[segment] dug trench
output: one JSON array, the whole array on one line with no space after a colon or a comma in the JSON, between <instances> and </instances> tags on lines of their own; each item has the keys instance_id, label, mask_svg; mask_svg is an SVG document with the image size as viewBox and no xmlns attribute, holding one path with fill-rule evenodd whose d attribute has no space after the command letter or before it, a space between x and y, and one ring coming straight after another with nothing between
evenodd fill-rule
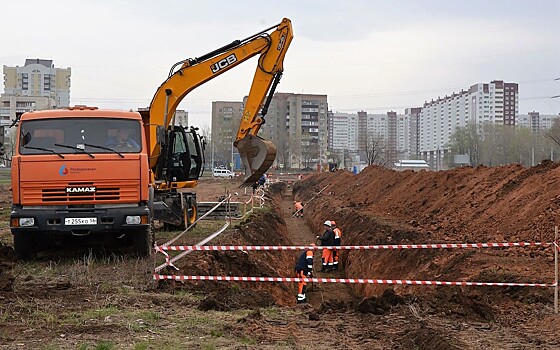
<instances>
[{"instance_id":1,"label":"dug trench","mask_svg":"<svg viewBox=\"0 0 560 350\"><path fill-rule=\"evenodd\" d=\"M412 345L419 349L431 349L435 344L452 349L462 344L460 340L450 340L449 336L439 330L441 325L428 326L411 315L409 306L417 302L411 299L407 301L388 288L378 295L371 295L366 298L352 290L349 285L328 283L320 284L308 284L308 303L296 305L297 284L293 283L217 282L161 282L158 288L162 290L173 290L184 289L205 295L198 305L199 310L229 311L246 308L256 310L236 326L237 331L250 333L257 337L260 344L272 344L282 339L289 339L308 348L399 348L401 343L405 349ZM323 232L311 228L306 219L293 217L294 208L291 188L282 182L270 186L267 192L268 206L237 225L232 233L221 236L214 244L241 245L308 245L316 241L315 236ZM177 267L191 275L290 277L295 276L294 265L301 251L215 251L211 252L194 252ZM302 313L291 322L278 322L267 318L259 310L273 305L278 305L298 310ZM335 272L325 273L319 272L321 265L320 253L316 252L314 262L315 277L343 278L346 273L344 268ZM322 330L337 330L334 338L325 338Z\"/></svg>"},{"instance_id":2,"label":"dug trench","mask_svg":"<svg viewBox=\"0 0 560 350\"><path fill-rule=\"evenodd\" d=\"M295 305L296 285L287 283L244 283L232 284L202 282L198 284L184 284L181 288L193 288L209 295L198 306L204 310L231 310L237 308L252 308L257 310L238 325L243 331L257 334L260 344L270 344L290 336L299 344L316 348L329 347L357 348L430 349L439 348L454 349L511 346L554 348L555 325L550 314L550 296L545 292L512 287L504 289L481 288L369 285L355 285L328 283L308 285L309 304ZM238 225L233 235L223 236L224 244L273 245L310 245L322 231L322 223L327 219L335 219L343 230L344 245L418 243L430 242L434 236L422 227L361 212L358 207L339 207L335 194L329 190L317 196L323 185L337 181L323 176L316 176L295 184L294 190L283 184L270 185L268 196L270 207ZM467 251L403 250L399 251L351 251L341 253L341 270L329 273L318 272L321 266L320 253L315 254L315 277L439 280L454 281L469 277L477 281L511 281L519 278L505 268L501 270L491 264L473 268L487 259L486 253ZM301 252L213 252L190 258L180 269L193 274L240 276L293 276L295 260ZM296 318L293 322L276 323L259 313L259 309L273 304L301 310L307 319ZM306 202L304 218L292 218L294 198ZM314 330L337 330L330 341ZM507 254L498 254L503 263L513 258ZM461 263L471 268L469 273L457 268ZM354 179L341 172L346 181ZM532 251L533 255L540 256L540 251Z\"/></svg>"},{"instance_id":3,"label":"dug trench","mask_svg":"<svg viewBox=\"0 0 560 350\"><path fill-rule=\"evenodd\" d=\"M312 231L320 232L324 220L335 220L343 233L343 245L358 245L540 241L552 242L554 226L558 221L560 191L556 185L560 169L557 163L545 162L528 170L517 165L493 168L467 168L444 172L398 172L373 166L357 176L343 171L318 175L294 184L294 196L305 203L305 218ZM380 313L384 310L395 316L404 314L417 321L415 330L405 326L409 333L398 342L418 348L437 341L449 341L448 345L439 347L480 348L493 344L498 347L554 348L559 344L554 336L560 329L553 313L553 288L426 286L354 284L350 286L356 310L371 313ZM353 278L532 283L554 283L553 251L550 246L525 248L482 250L441 250L429 249L345 251L341 255L343 277ZM391 296L392 303L379 309L379 297ZM480 339L473 338L474 329L488 329ZM500 332L507 337L500 344Z\"/></svg>"}]
</instances>

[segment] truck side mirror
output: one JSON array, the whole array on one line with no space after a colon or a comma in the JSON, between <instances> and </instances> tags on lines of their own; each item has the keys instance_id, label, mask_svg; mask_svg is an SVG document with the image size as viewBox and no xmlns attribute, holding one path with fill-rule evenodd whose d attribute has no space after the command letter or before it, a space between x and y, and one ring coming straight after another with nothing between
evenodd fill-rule
<instances>
[{"instance_id":1,"label":"truck side mirror","mask_svg":"<svg viewBox=\"0 0 560 350\"><path fill-rule=\"evenodd\" d=\"M4 146L5 138L5 126L0 126L0 147Z\"/></svg>"}]
</instances>

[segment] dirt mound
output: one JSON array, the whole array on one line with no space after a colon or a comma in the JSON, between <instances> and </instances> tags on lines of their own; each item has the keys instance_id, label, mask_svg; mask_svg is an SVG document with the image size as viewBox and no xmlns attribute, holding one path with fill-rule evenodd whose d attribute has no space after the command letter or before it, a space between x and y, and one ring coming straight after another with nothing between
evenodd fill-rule
<instances>
[{"instance_id":1,"label":"dirt mound","mask_svg":"<svg viewBox=\"0 0 560 350\"><path fill-rule=\"evenodd\" d=\"M553 241L554 225L560 224L560 163L544 162L536 167L526 168L516 165L491 168L486 167L462 168L440 172L399 172L375 166L368 167L358 175L343 171L316 175L294 185L294 192L300 198L309 199L324 188L321 194L306 206L306 219L318 232L324 219L336 220L343 233L343 244L353 245L485 242ZM552 248L531 248L459 250L406 250L352 251L344 252L341 256L348 277L355 278L403 279L457 281L551 283L553 279ZM468 298L454 300L466 310L457 307L457 312L474 318L493 319L494 312L487 304L474 302L481 290L493 296L492 304L517 300L529 305L529 300L551 302L552 293L545 289L515 288L466 288L463 293ZM395 291L401 295L434 295L436 290L447 295L445 300L459 297L444 286L439 289L420 287L395 286ZM381 295L388 286L380 285L355 285L354 292L366 298Z\"/></svg>"},{"instance_id":2,"label":"dirt mound","mask_svg":"<svg viewBox=\"0 0 560 350\"><path fill-rule=\"evenodd\" d=\"M239 276L275 277L280 276L291 277L293 273L293 255L289 252L253 251L215 251L211 252L192 252L187 259L180 260L177 265L181 271L188 271L188 275ZM290 283L281 284L277 283L240 283L228 289L229 284L217 282L213 283L205 282L191 283L184 287L201 291L209 295L200 305L201 309L224 310L229 310L237 308L251 308L269 306L274 304L283 305L293 305L294 286ZM284 221L277 211L278 209L275 203L275 197L280 196L284 185L277 185L268 192L268 207L257 211L246 219L235 226L233 232L222 233L219 244L236 245L289 245ZM160 283L159 288L165 288L171 284L165 283ZM178 287L174 283L172 288Z\"/></svg>"},{"instance_id":3,"label":"dirt mound","mask_svg":"<svg viewBox=\"0 0 560 350\"><path fill-rule=\"evenodd\" d=\"M426 325L421 325L421 327L415 330L409 331L406 334L399 342L400 344L393 349L414 349L421 350L442 349L457 350L466 348L465 344L457 345L453 344L451 340L448 337L445 331L439 331Z\"/></svg>"},{"instance_id":4,"label":"dirt mound","mask_svg":"<svg viewBox=\"0 0 560 350\"><path fill-rule=\"evenodd\" d=\"M14 252L12 247L6 246L0 243L0 292L12 291L15 278L12 271L16 260Z\"/></svg>"},{"instance_id":5,"label":"dirt mound","mask_svg":"<svg viewBox=\"0 0 560 350\"><path fill-rule=\"evenodd\" d=\"M380 297L373 297L364 299L356 306L356 310L365 313L370 313L380 315L384 314L390 311L392 307L396 306L403 303L404 299L395 293L394 289L388 287L383 293Z\"/></svg>"}]
</instances>

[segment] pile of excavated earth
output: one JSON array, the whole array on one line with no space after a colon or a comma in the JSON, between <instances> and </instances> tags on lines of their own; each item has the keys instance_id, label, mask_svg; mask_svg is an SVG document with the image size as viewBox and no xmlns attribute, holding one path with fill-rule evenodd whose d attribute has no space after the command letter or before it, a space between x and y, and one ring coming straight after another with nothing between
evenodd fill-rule
<instances>
[{"instance_id":1,"label":"pile of excavated earth","mask_svg":"<svg viewBox=\"0 0 560 350\"><path fill-rule=\"evenodd\" d=\"M255 311L220 330L237 339L248 334L256 340L255 348L289 348L290 344L305 349L483 349L492 348L523 349L527 348L554 349L559 347L560 316L554 314L554 287L408 286L404 285L320 283L308 284L308 304L296 305L296 286L292 283L169 282L150 283L151 272L136 271L136 277L145 274L145 285L136 287L151 294L139 307L149 307L162 313L162 322L168 317L166 309L155 302L155 293L174 293L183 289L203 296L195 304L173 305L174 311L194 307L198 310L229 313L243 308ZM517 166L462 168L439 172L398 172L371 165L358 175L343 171L311 175L292 184L276 183L268 187L265 208L245 218L208 245L309 245L322 233L324 220L335 220L343 232L342 245L359 245L453 243L553 242L554 228L560 221L560 163L544 162L533 168ZM393 279L439 281L538 283L550 285L554 283L554 251L552 245L508 248L354 250L341 252L341 268L336 272L320 273L320 252L315 253L315 277ZM211 252L194 252L176 263L179 272L167 267L162 273L191 275L294 277L294 264L301 251L215 251ZM13 295L22 290L39 302L63 298L70 293L75 303L70 308L78 311L87 307L80 302L92 293L81 289L73 290L72 284L50 290L48 297L28 290L30 276L14 276L16 262L10 247L2 246L0 256L0 307L7 306ZM15 340L26 327L0 320L0 326ZM304 202L304 218L293 217L295 199ZM35 329L46 339L54 325L47 329ZM276 316L262 310L279 306ZM117 331L123 337L132 337L128 331ZM289 321L280 317L285 311L291 315Z\"/></svg>"},{"instance_id":2,"label":"pile of excavated earth","mask_svg":"<svg viewBox=\"0 0 560 350\"><path fill-rule=\"evenodd\" d=\"M268 193L273 209L264 216L251 218L237 227L235 244L266 245L306 245L315 241L315 236L322 234L324 220L336 220L343 233L343 245L354 245L454 243L553 242L554 228L560 221L560 167L558 163L544 162L532 169L518 166L463 168L441 172L397 172L372 165L357 175L343 171L314 175L295 183L293 187L272 186ZM370 284L324 284L311 286L308 293L310 318L335 318L348 325L364 322L364 315L368 315L369 326L359 325L360 340L356 341L350 326L344 326L341 336L346 346L380 347L427 348L441 347L445 348L524 347L554 348L560 344L557 337L560 326L553 309L553 287L529 287L417 286ZM341 254L342 269L332 273L314 273L316 277L394 279L440 281L500 282L554 284L554 251L551 245L522 247L478 249L427 249L346 251ZM293 276L293 264L299 252L215 252L198 260L192 260L182 269L204 273L235 276ZM295 304L295 288L284 285L246 283L242 289L263 291L273 296L277 305ZM292 218L294 198L304 203L304 219ZM217 298L206 306L224 309ZM316 253L315 271L320 267L320 253ZM384 328L389 323L396 327L389 331ZM364 335L367 329L376 334Z\"/></svg>"}]
</instances>

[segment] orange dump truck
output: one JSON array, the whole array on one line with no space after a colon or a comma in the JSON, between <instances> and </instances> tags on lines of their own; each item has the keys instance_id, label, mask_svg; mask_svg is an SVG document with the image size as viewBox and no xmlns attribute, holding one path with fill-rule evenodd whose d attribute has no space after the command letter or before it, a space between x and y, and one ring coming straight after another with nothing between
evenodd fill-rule
<instances>
[{"instance_id":1,"label":"orange dump truck","mask_svg":"<svg viewBox=\"0 0 560 350\"><path fill-rule=\"evenodd\" d=\"M17 131L18 139L12 159L12 180L13 206L10 219L16 253L23 258L32 257L41 248L66 236L96 236L103 235L127 240L133 247L136 253L143 256L149 254L150 244L150 217L149 206L150 184L148 154L143 122L138 112L111 111L84 107L24 113L21 117Z\"/></svg>"}]
</instances>

